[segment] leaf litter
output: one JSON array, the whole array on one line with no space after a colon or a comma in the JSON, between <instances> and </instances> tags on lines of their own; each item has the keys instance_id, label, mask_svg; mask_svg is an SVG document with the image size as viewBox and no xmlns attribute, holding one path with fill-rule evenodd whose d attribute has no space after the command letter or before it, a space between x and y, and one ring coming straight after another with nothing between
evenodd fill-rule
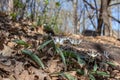
<instances>
[{"instance_id":1,"label":"leaf litter","mask_svg":"<svg viewBox=\"0 0 120 80\"><path fill-rule=\"evenodd\" d=\"M17 22L13 22L9 19L4 18L3 21L0 21L0 37L0 80L89 80L90 76L93 80L94 78L101 80L105 79L108 80L112 80L114 79L119 80L120 78L120 63L119 61L120 57L119 51L120 53L120 47L119 41L116 40L112 38L106 37L95 37L97 38L90 37L86 37L81 35L77 35L73 34L68 36L67 35L64 37L69 37L71 41L74 39L82 40L79 45L74 44L74 45L67 43L61 45L57 44L57 50L59 50L60 51L55 51L55 45L49 41L42 46L40 46L46 39L50 40L40 28L37 31L36 28L31 27L32 25L29 21L23 22L25 23ZM27 55L22 53L23 52L20 51L25 49L29 49L32 53L32 56L31 55L31 54ZM105 51L109 54L106 59L106 54L104 54L100 52ZM81 64L80 60L83 60L88 63L84 63L84 65ZM95 55L99 53L101 55L93 57L89 56L91 55ZM65 53L62 53L64 50L69 52L64 57ZM76 56L81 56L79 57L74 57L77 55L70 55L71 52L74 52L71 54L79 54ZM104 76L110 73L110 77L106 77ZM15 40L17 40L15 44L13 41ZM33 59L33 60L29 57L35 57ZM37 61L41 62L43 63L38 63ZM105 60L107 63L109 64L105 64ZM114 64L118 66L113 66ZM66 68L66 70L64 66L68 67ZM101 75L96 75L96 73ZM90 53L94 53L95 54L90 54ZM56 37L60 37L62 36L58 36ZM20 45L16 44L17 43L20 43L18 44ZM37 60L40 59L41 61ZM112 39L112 41L109 40ZM25 24L28 23L30 24ZM96 63L95 65L93 64ZM41 64L43 65L38 65ZM93 70L91 69L94 68Z\"/></svg>"}]
</instances>

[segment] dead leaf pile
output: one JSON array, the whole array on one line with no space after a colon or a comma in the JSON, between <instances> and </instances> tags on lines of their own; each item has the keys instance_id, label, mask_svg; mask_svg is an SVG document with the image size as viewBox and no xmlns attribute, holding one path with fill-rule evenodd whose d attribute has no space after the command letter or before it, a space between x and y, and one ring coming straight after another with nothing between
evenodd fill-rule
<instances>
[{"instance_id":1,"label":"dead leaf pile","mask_svg":"<svg viewBox=\"0 0 120 80\"><path fill-rule=\"evenodd\" d=\"M71 61L70 65L67 65L68 69L65 71L63 63L60 56L57 55L59 54L54 55L55 53L53 47L50 46L52 45L49 45L39 51L37 50L39 45L43 43L45 40L45 33L42 28L43 27L37 27L39 28L34 27L32 22L26 20L18 22L13 22L12 20L5 16L0 16L0 62L0 80L67 80L67 78L65 77L63 77L63 75L68 76L72 75L75 78L77 78L77 80L89 80L88 77L89 76L79 75L76 73L78 72L71 69L75 68L79 68L85 70L87 75L87 71L86 68L91 67L89 63L88 66L87 66L83 66L78 64L75 59L70 59ZM94 55L98 53L103 56L99 57L97 57L98 62L107 61L107 60L112 61L115 63L113 64L117 64L117 68L106 65L102 64L100 66L104 67L101 69L99 69L109 73L110 73L110 78L105 79L108 80L119 80L120 78L120 64L119 60L120 58L120 54L119 41L116 40L116 39L105 37L95 37L97 38L89 37L85 37L81 35L77 35L73 34L68 36L71 38L78 39L82 40L81 44L76 46L75 45L67 44L63 46L59 46L64 50L67 50L72 51L86 57L85 59L89 59L91 57L90 56L86 54L93 52L96 53L91 55ZM32 51L42 60L45 65L45 69L39 68L37 64L28 56L21 53L21 49L22 50L28 47ZM16 40L21 40L27 42L28 44L27 46L23 45L19 45L14 42ZM64 70L65 72L66 73L61 74ZM107 66L107 70L105 70L105 67ZM107 53L104 54L105 50ZM84 61L88 61L90 60L86 60ZM99 76L98 79L100 78Z\"/></svg>"}]
</instances>

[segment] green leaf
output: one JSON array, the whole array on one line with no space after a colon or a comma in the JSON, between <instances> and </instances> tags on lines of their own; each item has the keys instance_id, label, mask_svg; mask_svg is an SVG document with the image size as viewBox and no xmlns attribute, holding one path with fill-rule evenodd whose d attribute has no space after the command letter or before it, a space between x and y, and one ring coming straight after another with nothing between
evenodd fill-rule
<instances>
[{"instance_id":1,"label":"green leaf","mask_svg":"<svg viewBox=\"0 0 120 80\"><path fill-rule=\"evenodd\" d=\"M69 80L77 80L77 78L76 78L71 75L67 73L63 73L62 76L63 76Z\"/></svg>"},{"instance_id":2,"label":"green leaf","mask_svg":"<svg viewBox=\"0 0 120 80\"><path fill-rule=\"evenodd\" d=\"M93 69L93 71L97 71L98 67L96 63L95 62Z\"/></svg>"},{"instance_id":3,"label":"green leaf","mask_svg":"<svg viewBox=\"0 0 120 80\"><path fill-rule=\"evenodd\" d=\"M22 50L22 54L23 53L30 56L38 65L44 69L45 67L40 58L32 52L29 50Z\"/></svg>"},{"instance_id":4,"label":"green leaf","mask_svg":"<svg viewBox=\"0 0 120 80\"><path fill-rule=\"evenodd\" d=\"M65 57L69 57L77 59L78 62L81 66L86 64L86 62L82 59L80 58L84 58L83 57L79 55L79 54L72 51L66 51L64 50L63 52Z\"/></svg>"},{"instance_id":5,"label":"green leaf","mask_svg":"<svg viewBox=\"0 0 120 80\"><path fill-rule=\"evenodd\" d=\"M13 20L16 20L18 13L14 12L9 15L11 16Z\"/></svg>"},{"instance_id":6,"label":"green leaf","mask_svg":"<svg viewBox=\"0 0 120 80\"><path fill-rule=\"evenodd\" d=\"M80 64L84 65L87 63L85 61L81 59L80 55L76 54L77 59L79 64L82 65Z\"/></svg>"},{"instance_id":7,"label":"green leaf","mask_svg":"<svg viewBox=\"0 0 120 80\"><path fill-rule=\"evenodd\" d=\"M48 5L49 4L49 0L44 0L45 4Z\"/></svg>"},{"instance_id":8,"label":"green leaf","mask_svg":"<svg viewBox=\"0 0 120 80\"><path fill-rule=\"evenodd\" d=\"M60 3L58 2L56 2L56 6L59 7L60 5Z\"/></svg>"},{"instance_id":9,"label":"green leaf","mask_svg":"<svg viewBox=\"0 0 120 80\"><path fill-rule=\"evenodd\" d=\"M110 75L108 73L100 71L96 71L96 74L100 76L102 76L109 77Z\"/></svg>"},{"instance_id":10,"label":"green leaf","mask_svg":"<svg viewBox=\"0 0 120 80\"><path fill-rule=\"evenodd\" d=\"M14 7L21 8L23 8L24 4L18 0L14 0Z\"/></svg>"},{"instance_id":11,"label":"green leaf","mask_svg":"<svg viewBox=\"0 0 120 80\"><path fill-rule=\"evenodd\" d=\"M67 57L76 58L76 56L74 52L66 50L63 50L64 56Z\"/></svg>"},{"instance_id":12,"label":"green leaf","mask_svg":"<svg viewBox=\"0 0 120 80\"><path fill-rule=\"evenodd\" d=\"M37 50L40 50L44 48L46 46L54 40L50 40L45 42L37 48L39 49Z\"/></svg>"},{"instance_id":13,"label":"green leaf","mask_svg":"<svg viewBox=\"0 0 120 80\"><path fill-rule=\"evenodd\" d=\"M66 60L64 55L60 48L56 47L56 51L59 55L60 54L61 57L63 62L65 65L66 67Z\"/></svg>"},{"instance_id":14,"label":"green leaf","mask_svg":"<svg viewBox=\"0 0 120 80\"><path fill-rule=\"evenodd\" d=\"M112 66L116 66L114 63L110 62L105 62L108 64Z\"/></svg>"},{"instance_id":15,"label":"green leaf","mask_svg":"<svg viewBox=\"0 0 120 80\"><path fill-rule=\"evenodd\" d=\"M90 74L89 76L90 80L96 80L94 76Z\"/></svg>"},{"instance_id":16,"label":"green leaf","mask_svg":"<svg viewBox=\"0 0 120 80\"><path fill-rule=\"evenodd\" d=\"M30 45L28 43L22 40L19 40L17 39L12 41L15 42L19 45L25 45L23 46L27 47Z\"/></svg>"},{"instance_id":17,"label":"green leaf","mask_svg":"<svg viewBox=\"0 0 120 80\"><path fill-rule=\"evenodd\" d=\"M78 74L83 75L84 75L84 70L78 69L76 70Z\"/></svg>"}]
</instances>

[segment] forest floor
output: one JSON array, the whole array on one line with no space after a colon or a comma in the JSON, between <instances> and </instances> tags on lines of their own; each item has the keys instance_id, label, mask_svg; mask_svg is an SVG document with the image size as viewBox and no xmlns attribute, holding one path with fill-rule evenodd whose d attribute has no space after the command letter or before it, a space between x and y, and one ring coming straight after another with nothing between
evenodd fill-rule
<instances>
[{"instance_id":1,"label":"forest floor","mask_svg":"<svg viewBox=\"0 0 120 80\"><path fill-rule=\"evenodd\" d=\"M58 54L54 54L53 46L49 45L45 46L40 52L37 50L40 45L45 42L45 37L47 37L40 33L45 33L40 29L42 28L34 28L28 21L14 22L8 18L4 16L0 16L0 80L90 80L88 79L94 80L93 76L98 80L120 80L120 41L112 37L100 36L93 37L91 36L85 36L72 34L68 36L63 36L65 37L69 37L76 40L81 40L80 44L75 45L68 43L58 46L62 49L68 51L74 52L81 56L83 56L83 60L87 63L85 65L79 64L78 64L77 60L73 58L68 58L71 56L66 57L66 61L68 60L69 63L65 66L61 58ZM45 66L44 70L40 67L39 69L39 66L31 57L20 52L25 49L28 49L36 54L41 59ZM15 44L15 40L20 40L24 41L28 43L29 47L25 47L24 44L20 45L18 45L22 43ZM83 71L85 73L81 74L79 70ZM109 64L105 64L105 62L109 62ZM92 68L94 68L94 70L92 73ZM54 36L57 37L62 37L60 36ZM71 79L70 75L73 76ZM96 66L95 64L97 64L97 68ZM109 76L105 75L109 74Z\"/></svg>"}]
</instances>

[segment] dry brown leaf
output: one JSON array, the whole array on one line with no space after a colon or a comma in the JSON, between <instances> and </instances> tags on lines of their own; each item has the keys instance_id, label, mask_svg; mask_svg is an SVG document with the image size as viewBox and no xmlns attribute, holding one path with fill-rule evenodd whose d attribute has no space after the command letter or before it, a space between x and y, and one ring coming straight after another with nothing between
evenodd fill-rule
<instances>
[{"instance_id":1,"label":"dry brown leaf","mask_svg":"<svg viewBox=\"0 0 120 80\"><path fill-rule=\"evenodd\" d=\"M119 80L120 80L120 73L117 73L115 76L116 79Z\"/></svg>"},{"instance_id":2,"label":"dry brown leaf","mask_svg":"<svg viewBox=\"0 0 120 80\"><path fill-rule=\"evenodd\" d=\"M4 78L1 80L11 80L8 78Z\"/></svg>"},{"instance_id":3,"label":"dry brown leaf","mask_svg":"<svg viewBox=\"0 0 120 80\"><path fill-rule=\"evenodd\" d=\"M52 80L59 80L59 78L57 77L52 77Z\"/></svg>"},{"instance_id":4,"label":"dry brown leaf","mask_svg":"<svg viewBox=\"0 0 120 80\"><path fill-rule=\"evenodd\" d=\"M83 37L82 35L72 34L69 36L70 38L79 39Z\"/></svg>"},{"instance_id":5,"label":"dry brown leaf","mask_svg":"<svg viewBox=\"0 0 120 80\"><path fill-rule=\"evenodd\" d=\"M120 63L119 63L116 61L112 61L113 65L114 63L115 65L120 67Z\"/></svg>"},{"instance_id":6,"label":"dry brown leaf","mask_svg":"<svg viewBox=\"0 0 120 80\"><path fill-rule=\"evenodd\" d=\"M25 70L18 76L17 80L32 80L30 77L30 76L27 70Z\"/></svg>"},{"instance_id":7,"label":"dry brown leaf","mask_svg":"<svg viewBox=\"0 0 120 80\"><path fill-rule=\"evenodd\" d=\"M14 42L8 42L7 45L8 46L11 48L15 48L13 47L17 44Z\"/></svg>"},{"instance_id":8,"label":"dry brown leaf","mask_svg":"<svg viewBox=\"0 0 120 80\"><path fill-rule=\"evenodd\" d=\"M19 23L15 23L15 26L18 27L21 25Z\"/></svg>"},{"instance_id":9,"label":"dry brown leaf","mask_svg":"<svg viewBox=\"0 0 120 80\"><path fill-rule=\"evenodd\" d=\"M10 48L10 47L5 45L4 43L3 46L4 44L4 48L1 52L0 50L0 54L2 54L4 56L11 56L14 51L14 50Z\"/></svg>"},{"instance_id":10,"label":"dry brown leaf","mask_svg":"<svg viewBox=\"0 0 120 80\"><path fill-rule=\"evenodd\" d=\"M16 60L16 65L14 69L15 74L19 75L24 69L23 64L22 62L17 62Z\"/></svg>"},{"instance_id":11,"label":"dry brown leaf","mask_svg":"<svg viewBox=\"0 0 120 80\"><path fill-rule=\"evenodd\" d=\"M38 32L36 33L44 34L43 28L44 30L43 26L38 26L36 31Z\"/></svg>"},{"instance_id":12,"label":"dry brown leaf","mask_svg":"<svg viewBox=\"0 0 120 80\"><path fill-rule=\"evenodd\" d=\"M75 77L76 75L76 71L69 71L69 74Z\"/></svg>"},{"instance_id":13,"label":"dry brown leaf","mask_svg":"<svg viewBox=\"0 0 120 80\"><path fill-rule=\"evenodd\" d=\"M57 69L58 65L57 67L58 62L57 64L58 60L49 60L48 63L48 69L50 73L52 73L56 71L60 71L58 70Z\"/></svg>"},{"instance_id":14,"label":"dry brown leaf","mask_svg":"<svg viewBox=\"0 0 120 80\"><path fill-rule=\"evenodd\" d=\"M32 25L32 22L31 21L27 21L28 26L29 25Z\"/></svg>"},{"instance_id":15,"label":"dry brown leaf","mask_svg":"<svg viewBox=\"0 0 120 80\"><path fill-rule=\"evenodd\" d=\"M28 71L31 75L31 78L35 80L43 80L46 78L44 77L49 77L47 76L49 75L42 70L37 69L33 67L30 67L28 70ZM38 79L36 79L36 78L37 78Z\"/></svg>"}]
</instances>

